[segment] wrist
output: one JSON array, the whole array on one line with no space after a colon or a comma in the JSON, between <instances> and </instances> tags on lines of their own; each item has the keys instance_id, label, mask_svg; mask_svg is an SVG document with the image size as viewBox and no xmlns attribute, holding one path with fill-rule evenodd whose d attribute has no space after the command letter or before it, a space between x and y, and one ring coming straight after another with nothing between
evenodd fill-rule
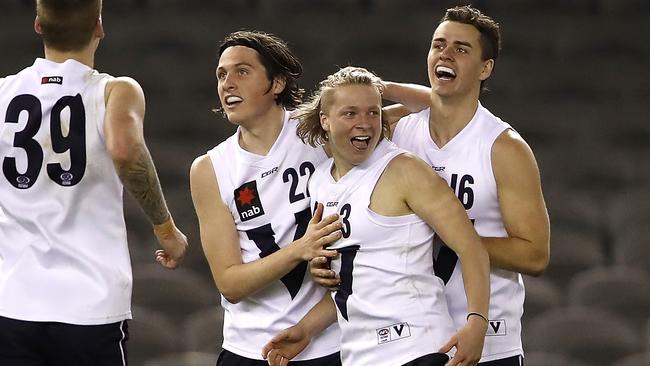
<instances>
[{"instance_id":1,"label":"wrist","mask_svg":"<svg viewBox=\"0 0 650 366\"><path fill-rule=\"evenodd\" d=\"M468 312L466 319L469 323L470 319L475 319L479 320L487 326L489 322L488 318L484 315L478 312Z\"/></svg>"},{"instance_id":2,"label":"wrist","mask_svg":"<svg viewBox=\"0 0 650 366\"><path fill-rule=\"evenodd\" d=\"M168 236L175 231L175 224L172 217L168 213L168 217L166 220L159 224L154 224L153 226L153 230L155 235L161 237L166 237Z\"/></svg>"}]
</instances>

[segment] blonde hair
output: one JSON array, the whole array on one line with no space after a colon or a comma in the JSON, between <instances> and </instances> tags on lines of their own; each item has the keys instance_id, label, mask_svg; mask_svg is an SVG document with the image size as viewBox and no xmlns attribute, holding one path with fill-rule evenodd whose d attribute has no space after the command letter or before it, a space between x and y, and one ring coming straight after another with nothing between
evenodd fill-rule
<instances>
[{"instance_id":1,"label":"blonde hair","mask_svg":"<svg viewBox=\"0 0 650 366\"><path fill-rule=\"evenodd\" d=\"M366 69L361 67L348 66L330 75L324 80L320 82L318 90L310 97L308 101L298 106L295 111L291 114L291 118L298 120L297 134L303 142L315 147L322 145L328 140L327 132L322 127L320 123L320 112L326 113L331 105L333 92L339 87L349 85L366 85L376 87L380 93L383 93L384 87L382 79ZM382 138L388 134L388 124L382 119Z\"/></svg>"}]
</instances>

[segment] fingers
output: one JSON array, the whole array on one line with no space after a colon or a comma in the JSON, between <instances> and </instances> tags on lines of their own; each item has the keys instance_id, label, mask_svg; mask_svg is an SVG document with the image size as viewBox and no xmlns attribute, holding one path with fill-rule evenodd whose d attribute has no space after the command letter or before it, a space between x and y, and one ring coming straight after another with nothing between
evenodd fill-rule
<instances>
[{"instance_id":1,"label":"fingers","mask_svg":"<svg viewBox=\"0 0 650 366\"><path fill-rule=\"evenodd\" d=\"M448 353L452 348L454 346L457 344L457 337L458 336L454 335L436 352L441 353Z\"/></svg>"},{"instance_id":2,"label":"fingers","mask_svg":"<svg viewBox=\"0 0 650 366\"><path fill-rule=\"evenodd\" d=\"M318 252L319 257L324 257L322 258L330 259L335 257L339 255L338 251L334 250L330 250L324 249Z\"/></svg>"},{"instance_id":3,"label":"fingers","mask_svg":"<svg viewBox=\"0 0 650 366\"><path fill-rule=\"evenodd\" d=\"M312 271L312 277L314 281L319 285L332 290L336 290L340 284L340 276L336 275L334 271L328 270L321 270L327 276L323 277L315 276Z\"/></svg>"},{"instance_id":4,"label":"fingers","mask_svg":"<svg viewBox=\"0 0 650 366\"><path fill-rule=\"evenodd\" d=\"M163 250L156 250L155 254L155 258L158 263L165 268L170 269L174 269L178 267L179 262L176 260L172 258Z\"/></svg>"},{"instance_id":5,"label":"fingers","mask_svg":"<svg viewBox=\"0 0 650 366\"><path fill-rule=\"evenodd\" d=\"M281 355L277 349L271 349L266 355L266 359L268 364L271 366L287 366L289 361L289 360Z\"/></svg>"},{"instance_id":6,"label":"fingers","mask_svg":"<svg viewBox=\"0 0 650 366\"><path fill-rule=\"evenodd\" d=\"M478 364L478 360L471 360L464 356L458 353L456 353L453 358L452 358L444 365L447 366L474 366Z\"/></svg>"},{"instance_id":7,"label":"fingers","mask_svg":"<svg viewBox=\"0 0 650 366\"><path fill-rule=\"evenodd\" d=\"M322 256L318 256L313 258L310 262L310 270L319 269L329 269L329 262L328 258Z\"/></svg>"},{"instance_id":8,"label":"fingers","mask_svg":"<svg viewBox=\"0 0 650 366\"><path fill-rule=\"evenodd\" d=\"M318 202L315 210L310 221L310 223L316 224L317 223L321 221L322 215L324 208L323 204Z\"/></svg>"},{"instance_id":9,"label":"fingers","mask_svg":"<svg viewBox=\"0 0 650 366\"><path fill-rule=\"evenodd\" d=\"M336 223L338 224L332 224L339 228L336 228L332 229L329 225L325 230L329 231L331 229L336 231L331 232L328 234L320 238L317 242L319 246L324 246L332 243L338 240L342 237L342 232L338 229L340 229L340 224Z\"/></svg>"}]
</instances>

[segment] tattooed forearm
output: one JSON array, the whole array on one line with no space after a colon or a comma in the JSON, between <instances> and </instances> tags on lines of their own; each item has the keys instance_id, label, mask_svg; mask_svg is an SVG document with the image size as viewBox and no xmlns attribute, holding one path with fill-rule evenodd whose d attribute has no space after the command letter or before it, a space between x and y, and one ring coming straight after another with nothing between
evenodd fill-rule
<instances>
[{"instance_id":1,"label":"tattooed forearm","mask_svg":"<svg viewBox=\"0 0 650 366\"><path fill-rule=\"evenodd\" d=\"M144 146L139 146L134 149L134 154L133 158L116 165L117 172L125 188L134 198L139 204L154 225L160 224L166 221L169 217L167 206L161 188L155 167L148 149Z\"/></svg>"}]
</instances>

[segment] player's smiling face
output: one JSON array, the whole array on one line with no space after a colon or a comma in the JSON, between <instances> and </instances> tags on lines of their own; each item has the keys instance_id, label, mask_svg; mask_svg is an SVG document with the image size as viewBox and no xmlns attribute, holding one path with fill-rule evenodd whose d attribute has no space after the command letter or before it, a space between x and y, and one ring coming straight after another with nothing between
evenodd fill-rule
<instances>
[{"instance_id":1,"label":"player's smiling face","mask_svg":"<svg viewBox=\"0 0 650 366\"><path fill-rule=\"evenodd\" d=\"M337 171L342 175L346 173L354 166L358 165L367 159L376 147L382 135L381 112L381 96L377 88L371 85L352 84L337 87L329 97L329 102L326 110L321 113L321 125L328 135L330 149L334 158Z\"/></svg>"},{"instance_id":2,"label":"player's smiling face","mask_svg":"<svg viewBox=\"0 0 650 366\"><path fill-rule=\"evenodd\" d=\"M465 95L469 92L478 92L481 81L486 79L490 76L494 60L482 60L482 52L480 42L480 32L472 25L451 21L445 21L438 26L433 35L430 49L427 60L429 80L433 90L441 96Z\"/></svg>"},{"instance_id":3,"label":"player's smiling face","mask_svg":"<svg viewBox=\"0 0 650 366\"><path fill-rule=\"evenodd\" d=\"M275 105L275 97L282 90L278 84L269 80L266 70L260 61L258 52L251 48L243 46L232 46L223 51L216 70L219 97L222 107L230 122L237 124L246 124L247 121L263 116Z\"/></svg>"}]
</instances>

